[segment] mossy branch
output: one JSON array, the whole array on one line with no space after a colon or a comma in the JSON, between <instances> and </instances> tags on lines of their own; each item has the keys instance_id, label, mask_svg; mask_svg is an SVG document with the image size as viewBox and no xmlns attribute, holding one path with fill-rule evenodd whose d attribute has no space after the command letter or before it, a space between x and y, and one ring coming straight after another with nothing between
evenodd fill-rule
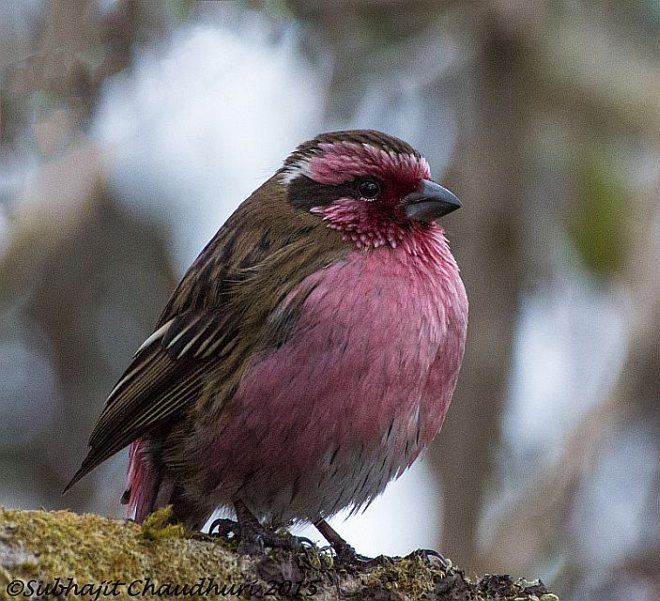
<instances>
[{"instance_id":1,"label":"mossy branch","mask_svg":"<svg viewBox=\"0 0 660 601\"><path fill-rule=\"evenodd\" d=\"M334 565L332 556L313 548L297 554L274 550L264 555L252 557L237 554L232 544L223 539L203 540L169 521L168 509L155 513L141 526L131 522L68 512L8 510L0 508L0 599L35 597L50 583L50 597L59 594L60 598L127 599L136 597L181 598L261 598L373 599L390 600L423 599L445 601L479 600L558 601L540 582L514 581L509 576L487 576L473 583L459 570L415 556L394 560L391 564L363 570L342 569Z\"/></svg>"}]
</instances>

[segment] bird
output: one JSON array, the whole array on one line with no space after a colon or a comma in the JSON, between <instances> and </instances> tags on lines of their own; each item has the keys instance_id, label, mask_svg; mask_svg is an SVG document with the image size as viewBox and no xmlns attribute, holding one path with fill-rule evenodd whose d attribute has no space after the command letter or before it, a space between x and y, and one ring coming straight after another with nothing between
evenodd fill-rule
<instances>
[{"instance_id":1,"label":"bird","mask_svg":"<svg viewBox=\"0 0 660 601\"><path fill-rule=\"evenodd\" d=\"M199 531L217 508L235 509L240 535L247 540L266 536L279 524L312 523L342 557L355 551L326 520L341 510L362 511L414 462L441 429L454 392L465 348L469 300L439 219L462 206L456 195L432 180L428 161L407 142L372 129L323 133L297 147L278 170L237 208L190 266L167 303L152 334L143 342L108 398L89 440L88 454L64 491L107 459L130 444L127 487L122 499L138 523L155 510L171 504L174 520Z\"/></svg>"}]
</instances>

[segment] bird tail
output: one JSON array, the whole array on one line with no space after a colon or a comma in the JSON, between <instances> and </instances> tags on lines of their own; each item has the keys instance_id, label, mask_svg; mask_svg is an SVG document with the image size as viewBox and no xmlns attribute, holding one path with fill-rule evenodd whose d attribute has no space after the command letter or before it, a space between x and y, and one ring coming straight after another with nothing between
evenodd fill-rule
<instances>
[{"instance_id":1,"label":"bird tail","mask_svg":"<svg viewBox=\"0 0 660 601\"><path fill-rule=\"evenodd\" d=\"M129 466L127 476L127 487L122 497L122 504L127 505L127 517L133 517L139 524L155 509L160 485L160 480L147 453L147 443L142 439L138 439L131 444L129 455Z\"/></svg>"}]
</instances>

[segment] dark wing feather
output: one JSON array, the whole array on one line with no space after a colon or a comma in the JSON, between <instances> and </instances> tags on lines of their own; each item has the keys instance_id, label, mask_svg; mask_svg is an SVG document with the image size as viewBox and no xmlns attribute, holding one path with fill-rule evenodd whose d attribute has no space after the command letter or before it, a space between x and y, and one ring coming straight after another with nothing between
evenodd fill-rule
<instances>
[{"instance_id":1,"label":"dark wing feather","mask_svg":"<svg viewBox=\"0 0 660 601\"><path fill-rule=\"evenodd\" d=\"M184 405L191 391L191 385L196 383L200 369L206 367L209 353L217 349L224 339L220 317L210 311L183 315L172 319L154 333L155 338L148 339L138 352L133 362L110 394L103 412L90 438L90 447L100 447L110 436L116 440L118 431L127 441L123 446L132 440L136 430L143 425L160 421ZM145 397L155 397L150 404L144 403ZM202 360L193 362L196 357Z\"/></svg>"},{"instance_id":2,"label":"dark wing feather","mask_svg":"<svg viewBox=\"0 0 660 601\"><path fill-rule=\"evenodd\" d=\"M289 292L306 277L344 254L347 248L339 235L325 226L318 217L294 208L286 199L286 190L272 177L234 213L193 263L168 302L155 331L138 350L133 361L111 393L89 441L90 450L82 465L65 490L105 460L135 440L170 422L195 404L210 372L223 374L230 391L240 377L248 357L266 347L281 344L291 327L291 311L280 314L277 309Z\"/></svg>"},{"instance_id":3,"label":"dark wing feather","mask_svg":"<svg viewBox=\"0 0 660 601\"><path fill-rule=\"evenodd\" d=\"M90 450L81 467L69 484L67 488L101 463L136 439L184 409L197 398L202 383L202 377L208 366L210 354L217 350L223 339L220 317L211 312L205 312L173 318L154 333L137 353L133 361L111 393L89 441Z\"/></svg>"}]
</instances>

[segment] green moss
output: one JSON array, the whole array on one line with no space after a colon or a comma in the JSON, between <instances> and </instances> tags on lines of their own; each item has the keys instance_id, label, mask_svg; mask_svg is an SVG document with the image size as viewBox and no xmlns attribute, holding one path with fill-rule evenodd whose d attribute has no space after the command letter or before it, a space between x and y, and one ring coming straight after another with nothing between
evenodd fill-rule
<instances>
[{"instance_id":1,"label":"green moss","mask_svg":"<svg viewBox=\"0 0 660 601\"><path fill-rule=\"evenodd\" d=\"M23 561L19 566L20 571L27 574L32 575L38 575L38 562L34 561Z\"/></svg>"},{"instance_id":2,"label":"green moss","mask_svg":"<svg viewBox=\"0 0 660 601\"><path fill-rule=\"evenodd\" d=\"M210 578L221 588L217 595L203 594L206 599L248 597L291 598L291 582L301 584L300 596L311 596L320 601L337 598L411 600L424 599L441 601L452 600L490 601L519 598L528 601L556 601L542 585L521 580L515 582L507 576L488 576L474 583L465 578L461 571L438 563L432 564L418 556L394 560L380 567L360 569L337 567L328 552L313 548L296 553L276 548L252 558L237 555L231 544L198 536L173 523L171 509L157 511L141 525L129 521L109 519L94 515L79 515L65 511L56 512L9 510L0 508L0 599L9 599L6 586L12 581L53 583L58 577L64 581L71 578L79 585L98 586L119 581L116 599L131 599L143 595L129 594L128 584L137 582L138 589L149 584L159 598L182 597L172 592L172 587L208 585ZM95 592L88 589L86 598L95 598Z\"/></svg>"},{"instance_id":3,"label":"green moss","mask_svg":"<svg viewBox=\"0 0 660 601\"><path fill-rule=\"evenodd\" d=\"M370 576L367 582L368 586L373 587L380 585L390 591L395 591L413 598L420 598L424 595L434 590L436 578L444 576L444 572L437 568L433 568L420 558L405 558L394 563L377 568Z\"/></svg>"},{"instance_id":4,"label":"green moss","mask_svg":"<svg viewBox=\"0 0 660 601\"><path fill-rule=\"evenodd\" d=\"M171 506L158 510L146 518L141 527L143 536L149 540L161 540L171 538L189 538L193 535L181 524L175 523Z\"/></svg>"},{"instance_id":5,"label":"green moss","mask_svg":"<svg viewBox=\"0 0 660 601\"><path fill-rule=\"evenodd\" d=\"M15 579L28 580L37 577L45 582L71 577L80 583L110 581L128 582L151 577L155 582L194 583L202 576L213 575L221 583L243 582L248 574L238 558L221 544L209 543L187 538L182 527L164 523L167 518L167 510L150 518L150 525L144 527L122 520L112 520L94 515L78 515L70 512L18 511L0 509L0 531L5 530L4 540L11 540L11 549L18 554L28 550L36 557L37 561L24 561L14 564L3 561L4 573L0 572L0 580L5 580L0 591L0 599L4 593L6 584ZM125 585L119 589L127 593Z\"/></svg>"}]
</instances>

